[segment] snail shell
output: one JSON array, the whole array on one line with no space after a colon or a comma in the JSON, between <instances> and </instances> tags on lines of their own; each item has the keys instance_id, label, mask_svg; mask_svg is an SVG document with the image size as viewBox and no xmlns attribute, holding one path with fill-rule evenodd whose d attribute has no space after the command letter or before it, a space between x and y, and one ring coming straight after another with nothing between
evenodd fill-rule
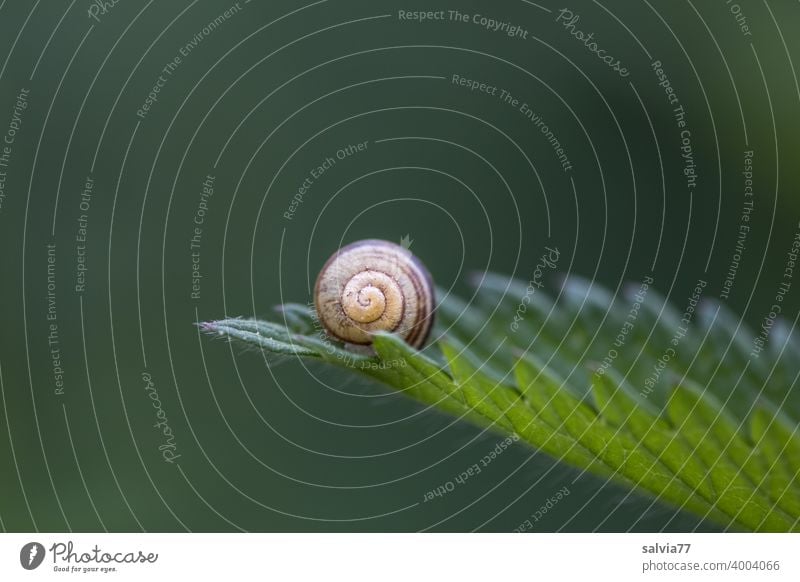
<instances>
[{"instance_id":1,"label":"snail shell","mask_svg":"<svg viewBox=\"0 0 800 582\"><path fill-rule=\"evenodd\" d=\"M338 250L324 265L317 279L315 289L315 305L319 320L330 335L346 343L364 345L372 344L372 334L381 331L394 332L415 348L422 348L432 328L435 299L431 276L425 267L410 251L399 245L383 240L369 239L352 243Z\"/></svg>"}]
</instances>

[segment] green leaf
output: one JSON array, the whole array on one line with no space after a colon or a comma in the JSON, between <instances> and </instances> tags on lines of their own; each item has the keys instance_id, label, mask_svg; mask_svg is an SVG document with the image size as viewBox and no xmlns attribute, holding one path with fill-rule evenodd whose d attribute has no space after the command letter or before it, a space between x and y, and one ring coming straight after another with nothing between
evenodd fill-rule
<instances>
[{"instance_id":1,"label":"green leaf","mask_svg":"<svg viewBox=\"0 0 800 582\"><path fill-rule=\"evenodd\" d=\"M753 336L726 307L714 303L700 304L695 322L685 330L680 311L651 289L645 293L634 283L619 297L587 280L572 278L564 280L559 302L522 281L488 273L473 277L478 286L469 301L439 291L437 342L420 353L392 334L376 334L372 348L346 346L326 336L308 305L286 304L277 309L279 323L234 318L200 324L200 330L278 355L318 359L372 378L432 408L500 433L511 435L567 465L623 485L731 529L757 531L800 531L800 437L795 419L785 413L799 410L789 380L780 385L775 378L796 379L800 373L800 340L790 327L776 321L774 338L781 346L768 345L755 363L748 351ZM781 414L770 398L784 402Z\"/></svg>"},{"instance_id":2,"label":"green leaf","mask_svg":"<svg viewBox=\"0 0 800 582\"><path fill-rule=\"evenodd\" d=\"M796 517L786 514L765 496L759 487L765 468L755 449L749 446L738 432L734 421L719 405L715 398L705 393L700 387L687 383L674 390L668 406L670 418L673 424L690 443L695 452L710 469L712 482L717 492L717 506L735 519L745 524L754 531L785 531L795 527Z\"/></svg>"},{"instance_id":3,"label":"green leaf","mask_svg":"<svg viewBox=\"0 0 800 582\"><path fill-rule=\"evenodd\" d=\"M751 433L757 449L761 454L766 470L763 477L770 496L780 507L790 515L800 515L800 437L797 426L792 427L786 418L778 412L770 412L762 405L754 411L751 421Z\"/></svg>"},{"instance_id":4,"label":"green leaf","mask_svg":"<svg viewBox=\"0 0 800 582\"><path fill-rule=\"evenodd\" d=\"M229 319L201 324L201 331L239 341L245 344L259 347L266 351L279 355L286 355L316 357L320 357L319 353L293 342L287 329L279 325L262 321L238 319Z\"/></svg>"},{"instance_id":5,"label":"green leaf","mask_svg":"<svg viewBox=\"0 0 800 582\"><path fill-rule=\"evenodd\" d=\"M287 327L297 334L312 334L317 326L317 322L313 312L308 306L294 303L288 303L276 307L276 312L282 317Z\"/></svg>"},{"instance_id":6,"label":"green leaf","mask_svg":"<svg viewBox=\"0 0 800 582\"><path fill-rule=\"evenodd\" d=\"M486 421L465 404L464 398L447 373L426 357L415 351L397 337L389 334L380 334L375 337L374 346L382 362L386 363L387 367L371 373L376 377L390 383L396 388L428 405L435 406L457 416L469 416L484 425Z\"/></svg>"},{"instance_id":7,"label":"green leaf","mask_svg":"<svg viewBox=\"0 0 800 582\"><path fill-rule=\"evenodd\" d=\"M454 345L444 343L441 347L449 363L449 368L454 378L454 386L463 397L465 404L488 419L509 431L514 431L513 421L506 417L505 409L496 403L497 397L491 394L495 389L504 390L505 388L495 385L483 374L472 368Z\"/></svg>"},{"instance_id":8,"label":"green leaf","mask_svg":"<svg viewBox=\"0 0 800 582\"><path fill-rule=\"evenodd\" d=\"M616 426L630 431L657 460L665 465L678 479L712 503L716 502L716 495L707 466L695 455L691 446L673 428L667 421L657 416L657 412L642 399L635 396L627 383L614 372L595 375L593 390L600 412Z\"/></svg>"}]
</instances>

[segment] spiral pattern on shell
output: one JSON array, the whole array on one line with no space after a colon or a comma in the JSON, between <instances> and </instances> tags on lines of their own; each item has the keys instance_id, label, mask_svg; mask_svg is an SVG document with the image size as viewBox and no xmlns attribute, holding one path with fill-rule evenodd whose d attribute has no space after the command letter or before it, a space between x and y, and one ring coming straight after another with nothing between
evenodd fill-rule
<instances>
[{"instance_id":1,"label":"spiral pattern on shell","mask_svg":"<svg viewBox=\"0 0 800 582\"><path fill-rule=\"evenodd\" d=\"M370 239L349 244L337 251L324 265L317 279L315 289L315 305L319 320L330 335L346 343L365 345L372 344L372 334L381 331L393 332L417 349L423 346L431 330L435 303L432 279L424 265L406 248L384 240Z\"/></svg>"}]
</instances>

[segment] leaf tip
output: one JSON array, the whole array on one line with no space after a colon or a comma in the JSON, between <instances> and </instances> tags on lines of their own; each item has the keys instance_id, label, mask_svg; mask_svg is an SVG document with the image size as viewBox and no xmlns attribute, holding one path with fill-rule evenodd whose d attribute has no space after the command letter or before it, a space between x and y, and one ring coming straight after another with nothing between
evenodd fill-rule
<instances>
[{"instance_id":1,"label":"leaf tip","mask_svg":"<svg viewBox=\"0 0 800 582\"><path fill-rule=\"evenodd\" d=\"M217 333L221 333L217 321L206 321L204 322L197 322L194 324L198 327L201 332L210 334Z\"/></svg>"}]
</instances>

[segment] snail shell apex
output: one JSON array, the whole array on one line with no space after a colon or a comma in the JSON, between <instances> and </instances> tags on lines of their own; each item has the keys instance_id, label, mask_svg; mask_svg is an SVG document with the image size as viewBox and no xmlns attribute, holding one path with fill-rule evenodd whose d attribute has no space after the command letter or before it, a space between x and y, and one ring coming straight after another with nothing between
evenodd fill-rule
<instances>
[{"instance_id":1,"label":"snail shell apex","mask_svg":"<svg viewBox=\"0 0 800 582\"><path fill-rule=\"evenodd\" d=\"M361 345L371 345L373 333L383 331L395 333L414 348L421 348L427 339L433 324L435 300L432 278L422 263L406 248L385 240L369 239L352 243L340 249L330 257L323 267L316 281L314 298L318 318L328 334L346 343Z\"/></svg>"}]
</instances>

